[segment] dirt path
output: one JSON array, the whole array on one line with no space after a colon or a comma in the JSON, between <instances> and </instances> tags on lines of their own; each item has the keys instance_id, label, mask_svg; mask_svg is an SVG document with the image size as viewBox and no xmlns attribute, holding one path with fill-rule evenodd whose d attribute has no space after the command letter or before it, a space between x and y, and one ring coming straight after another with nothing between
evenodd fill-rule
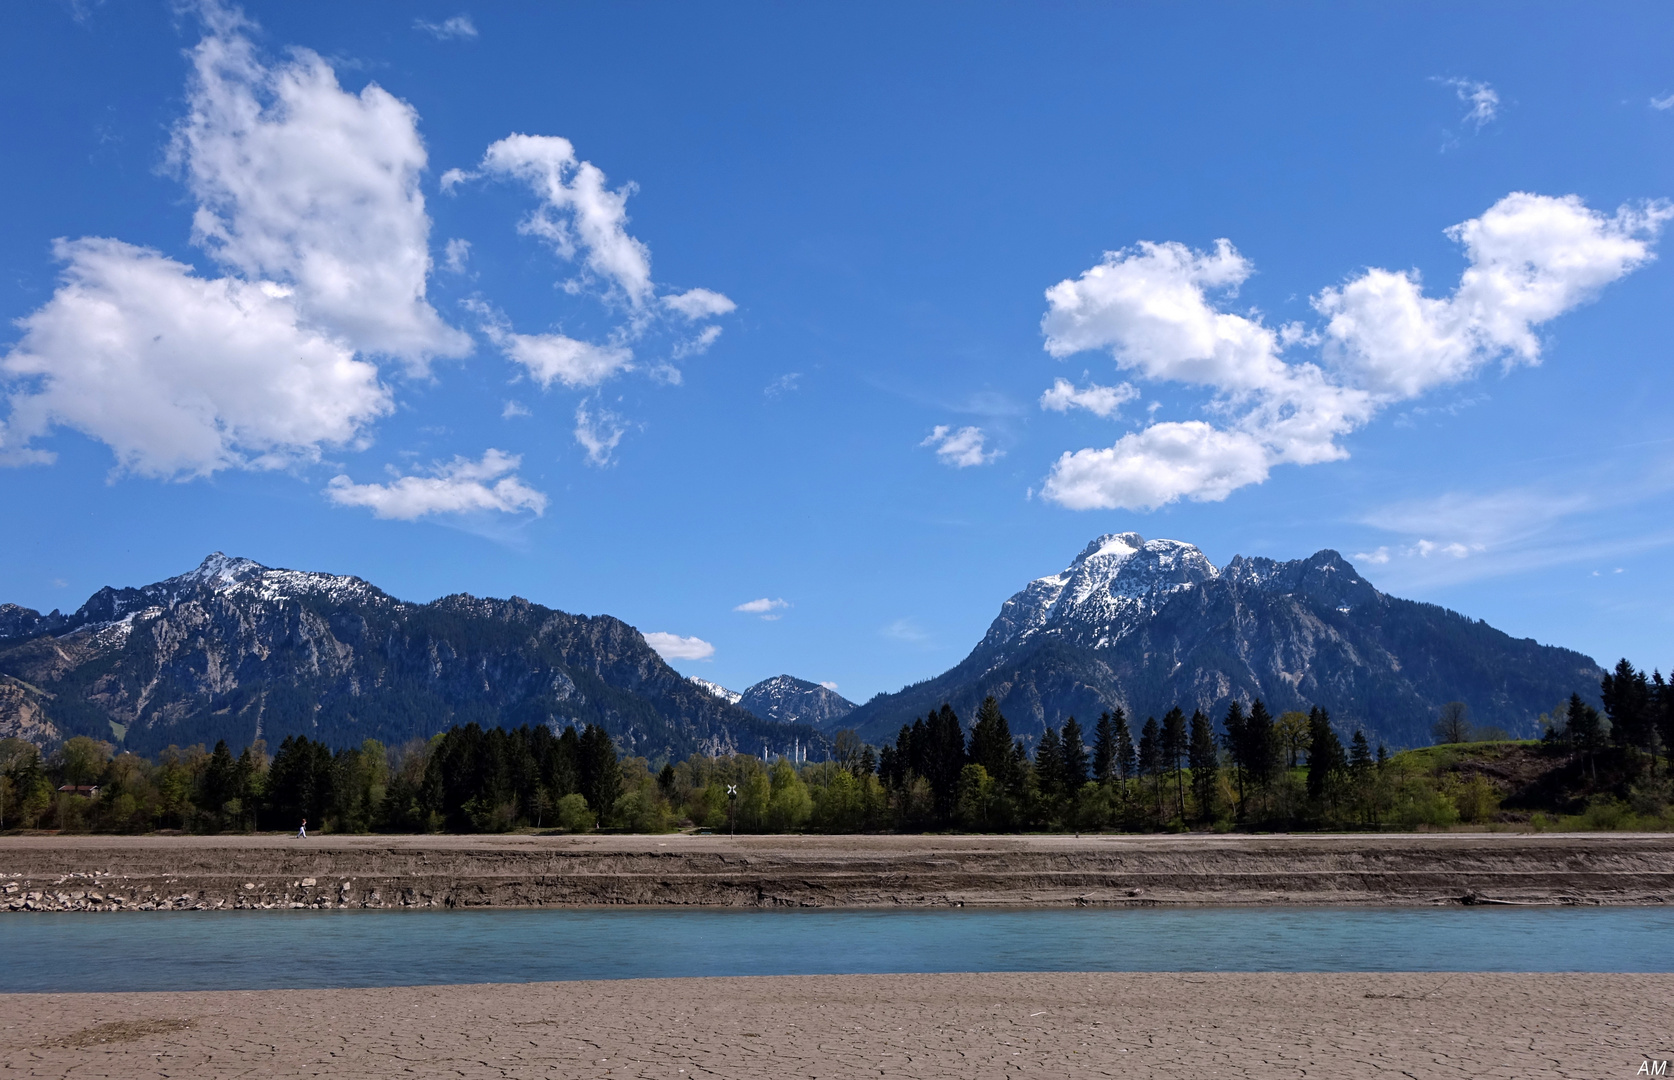
<instances>
[{"instance_id":1,"label":"dirt path","mask_svg":"<svg viewBox=\"0 0 1674 1080\"><path fill-rule=\"evenodd\" d=\"M765 1078L877 1076L919 1078L1141 1076L1442 1078L1633 1077L1644 1061L1674 1058L1674 975L1492 974L983 974L737 978L223 993L0 995L0 1076L86 1078L380 1076L627 1078Z\"/></svg>"},{"instance_id":2,"label":"dirt path","mask_svg":"<svg viewBox=\"0 0 1674 1080\"><path fill-rule=\"evenodd\" d=\"M1613 834L1552 835L1482 834L1029 837L819 836L347 837L0 837L0 911L343 907L608 905L821 906L1250 904L1423 904L1469 902L1646 904L1674 901L1674 836Z\"/></svg>"}]
</instances>

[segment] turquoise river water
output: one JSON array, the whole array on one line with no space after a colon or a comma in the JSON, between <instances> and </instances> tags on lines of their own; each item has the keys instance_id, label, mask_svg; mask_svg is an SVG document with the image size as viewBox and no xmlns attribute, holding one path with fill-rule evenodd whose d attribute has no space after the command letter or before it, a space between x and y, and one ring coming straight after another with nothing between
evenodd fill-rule
<instances>
[{"instance_id":1,"label":"turquoise river water","mask_svg":"<svg viewBox=\"0 0 1674 1080\"><path fill-rule=\"evenodd\" d=\"M997 909L873 910L558 909L425 912L10 913L0 918L0 990L12 992L265 989L729 975L1000 971L1514 971L1674 972L1674 910L1662 908L1251 908L1185 909Z\"/></svg>"}]
</instances>

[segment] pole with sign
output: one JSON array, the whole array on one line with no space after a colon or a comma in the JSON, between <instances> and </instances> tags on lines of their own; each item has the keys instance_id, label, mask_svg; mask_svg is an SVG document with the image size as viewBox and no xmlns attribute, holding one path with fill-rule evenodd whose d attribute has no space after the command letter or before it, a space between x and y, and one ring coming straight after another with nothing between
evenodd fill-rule
<instances>
[{"instance_id":1,"label":"pole with sign","mask_svg":"<svg viewBox=\"0 0 1674 1080\"><path fill-rule=\"evenodd\" d=\"M734 783L727 785L727 795L729 802L729 835L735 835L735 810L737 795L737 787Z\"/></svg>"}]
</instances>

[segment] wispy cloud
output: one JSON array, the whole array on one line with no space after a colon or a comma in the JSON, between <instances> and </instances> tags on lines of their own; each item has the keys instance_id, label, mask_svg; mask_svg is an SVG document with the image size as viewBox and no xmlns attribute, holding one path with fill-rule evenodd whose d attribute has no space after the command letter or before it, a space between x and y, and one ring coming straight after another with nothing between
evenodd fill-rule
<instances>
[{"instance_id":1,"label":"wispy cloud","mask_svg":"<svg viewBox=\"0 0 1674 1080\"><path fill-rule=\"evenodd\" d=\"M1477 130L1496 119L1500 104L1499 94L1486 82L1457 78L1437 78L1436 81L1453 89L1460 101L1471 107L1461 119L1462 122L1472 124Z\"/></svg>"},{"instance_id":2,"label":"wispy cloud","mask_svg":"<svg viewBox=\"0 0 1674 1080\"><path fill-rule=\"evenodd\" d=\"M1352 555L1352 562L1385 568L1379 575L1398 585L1447 585L1579 562L1605 561L1674 544L1674 532L1654 512L1674 487L1667 474L1610 482L1576 473L1541 484L1483 492L1450 492L1437 497L1391 503L1364 516L1361 522L1403 539Z\"/></svg>"},{"instance_id":3,"label":"wispy cloud","mask_svg":"<svg viewBox=\"0 0 1674 1080\"><path fill-rule=\"evenodd\" d=\"M1664 97L1660 98L1654 97L1650 99L1649 103L1652 108L1661 111L1666 111L1674 108L1674 92Z\"/></svg>"},{"instance_id":4,"label":"wispy cloud","mask_svg":"<svg viewBox=\"0 0 1674 1080\"><path fill-rule=\"evenodd\" d=\"M584 449L589 463L601 468L612 463L614 453L627 429L627 425L620 416L603 409L589 410L585 402L577 406L574 437Z\"/></svg>"},{"instance_id":5,"label":"wispy cloud","mask_svg":"<svg viewBox=\"0 0 1674 1080\"><path fill-rule=\"evenodd\" d=\"M780 376L772 381L764 388L763 393L766 398L773 400L797 390L802 373L796 372L791 372Z\"/></svg>"},{"instance_id":6,"label":"wispy cloud","mask_svg":"<svg viewBox=\"0 0 1674 1080\"><path fill-rule=\"evenodd\" d=\"M471 18L467 13L450 17L439 22L430 21L422 18L415 19L413 25L414 29L430 34L440 40L456 40L475 39L479 34Z\"/></svg>"},{"instance_id":7,"label":"wispy cloud","mask_svg":"<svg viewBox=\"0 0 1674 1080\"><path fill-rule=\"evenodd\" d=\"M879 631L882 636L889 639L908 643L921 644L929 641L931 635L910 618L899 618L888 624Z\"/></svg>"},{"instance_id":8,"label":"wispy cloud","mask_svg":"<svg viewBox=\"0 0 1674 1080\"><path fill-rule=\"evenodd\" d=\"M777 621L783 616L778 613L790 607L790 603L780 598L770 598L765 597L739 604L733 608L735 612L757 615L765 621Z\"/></svg>"}]
</instances>

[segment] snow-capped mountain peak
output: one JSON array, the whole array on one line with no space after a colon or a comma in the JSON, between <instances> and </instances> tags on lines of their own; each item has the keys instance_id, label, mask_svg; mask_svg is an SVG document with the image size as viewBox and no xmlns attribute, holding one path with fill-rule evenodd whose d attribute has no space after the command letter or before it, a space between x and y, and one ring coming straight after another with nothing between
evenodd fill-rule
<instances>
[{"instance_id":1,"label":"snow-capped mountain peak","mask_svg":"<svg viewBox=\"0 0 1674 1080\"><path fill-rule=\"evenodd\" d=\"M1000 649L1042 633L1059 633L1097 648L1121 637L1168 595L1215 579L1220 572L1194 545L1169 539L1146 540L1134 531L1104 535L1091 542L1064 571L1037 579L1006 601L983 642L984 647Z\"/></svg>"},{"instance_id":2,"label":"snow-capped mountain peak","mask_svg":"<svg viewBox=\"0 0 1674 1080\"><path fill-rule=\"evenodd\" d=\"M207 585L217 592L267 571L267 567L250 559L230 556L218 551L206 557L197 568L159 583L163 586L189 586Z\"/></svg>"}]
</instances>

